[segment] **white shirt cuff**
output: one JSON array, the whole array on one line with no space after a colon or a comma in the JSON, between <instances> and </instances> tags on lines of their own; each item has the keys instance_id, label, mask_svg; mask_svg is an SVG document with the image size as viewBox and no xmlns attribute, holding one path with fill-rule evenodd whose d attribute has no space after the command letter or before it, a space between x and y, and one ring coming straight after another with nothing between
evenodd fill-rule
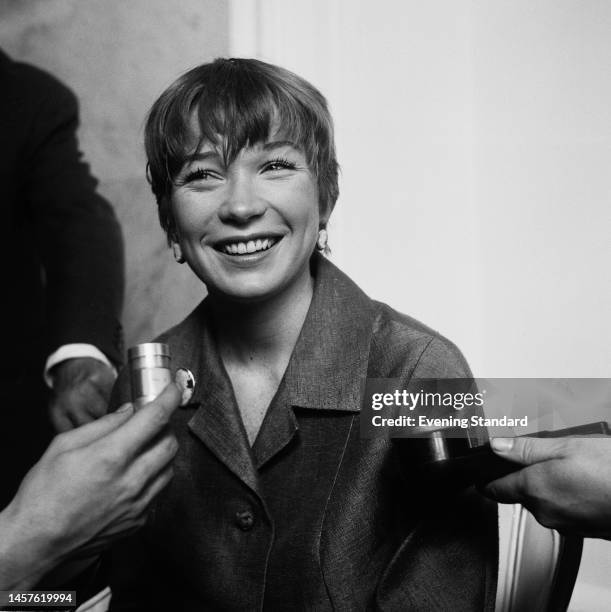
<instances>
[{"instance_id":1,"label":"white shirt cuff","mask_svg":"<svg viewBox=\"0 0 611 612\"><path fill-rule=\"evenodd\" d=\"M53 381L49 370L59 363L68 359L87 357L96 359L108 365L112 370L116 377L117 371L104 354L97 348L90 344L80 343L64 344L50 355L46 362L44 372L44 378L45 382L49 388L53 388Z\"/></svg>"}]
</instances>

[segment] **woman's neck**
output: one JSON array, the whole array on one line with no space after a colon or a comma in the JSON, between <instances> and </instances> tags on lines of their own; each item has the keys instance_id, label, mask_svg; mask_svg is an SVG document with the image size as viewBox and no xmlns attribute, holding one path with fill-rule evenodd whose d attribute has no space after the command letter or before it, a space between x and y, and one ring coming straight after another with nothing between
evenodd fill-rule
<instances>
[{"instance_id":1,"label":"woman's neck","mask_svg":"<svg viewBox=\"0 0 611 612\"><path fill-rule=\"evenodd\" d=\"M286 288L279 294L260 302L248 303L233 302L211 295L210 302L221 356L226 366L230 364L241 367L264 367L278 370L278 375L283 373L295 345L308 311L313 293L313 280L308 269L306 274L291 286Z\"/></svg>"}]
</instances>

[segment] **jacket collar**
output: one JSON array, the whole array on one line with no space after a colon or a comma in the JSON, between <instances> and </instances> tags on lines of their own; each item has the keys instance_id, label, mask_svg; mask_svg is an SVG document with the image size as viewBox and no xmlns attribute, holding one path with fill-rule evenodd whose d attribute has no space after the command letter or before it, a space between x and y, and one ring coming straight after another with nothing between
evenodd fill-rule
<instances>
[{"instance_id":1,"label":"jacket collar","mask_svg":"<svg viewBox=\"0 0 611 612\"><path fill-rule=\"evenodd\" d=\"M193 314L197 316L194 333L190 340L196 345L196 353L192 362L196 367L197 375L204 378L196 382L196 387L191 403L200 405L188 425L192 432L235 474L253 490L257 492L257 477L253 454L247 436L228 375L222 362L210 324L210 319L207 309L207 303L206 299Z\"/></svg>"},{"instance_id":2,"label":"jacket collar","mask_svg":"<svg viewBox=\"0 0 611 612\"><path fill-rule=\"evenodd\" d=\"M313 257L314 291L311 304L282 381L282 398L290 407L297 408L359 412L362 390L366 377L373 322L372 302L353 282L328 260L317 254ZM195 366L200 377L192 401L201 405L189 422L190 429L207 447L253 490L257 490L257 464L260 466L289 442L297 429L297 422L292 411L275 423L280 428L273 434L266 432L266 444L260 457L256 458L248 442L230 382L217 349L207 310L207 304L205 299L181 327L185 344L190 344L190 350L181 354L187 368Z\"/></svg>"},{"instance_id":3,"label":"jacket collar","mask_svg":"<svg viewBox=\"0 0 611 612\"><path fill-rule=\"evenodd\" d=\"M315 278L315 287L311 305L285 374L289 401L292 406L314 409L341 410L356 412L360 410L361 389L366 377L373 322L372 302L350 279L328 260L317 254L313 262Z\"/></svg>"}]
</instances>

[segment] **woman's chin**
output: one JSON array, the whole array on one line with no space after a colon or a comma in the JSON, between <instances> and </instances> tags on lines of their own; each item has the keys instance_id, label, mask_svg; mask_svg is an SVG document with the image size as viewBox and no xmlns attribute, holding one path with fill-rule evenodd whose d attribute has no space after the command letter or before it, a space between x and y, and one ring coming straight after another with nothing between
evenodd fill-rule
<instances>
[{"instance_id":1,"label":"woman's chin","mask_svg":"<svg viewBox=\"0 0 611 612\"><path fill-rule=\"evenodd\" d=\"M190 266L205 284L211 297L224 301L246 303L257 303L272 299L286 292L293 293L291 289L299 286L309 287L309 254L306 250L293 257L292 261L274 248L268 251L268 255L253 258L249 255L235 256L214 252L212 256L201 263L205 265Z\"/></svg>"},{"instance_id":2,"label":"woman's chin","mask_svg":"<svg viewBox=\"0 0 611 612\"><path fill-rule=\"evenodd\" d=\"M245 303L254 303L264 301L278 294L281 290L277 283L270 282L270 279L242 278L238 282L222 283L212 285L207 283L209 293L211 297L223 301Z\"/></svg>"},{"instance_id":3,"label":"woman's chin","mask_svg":"<svg viewBox=\"0 0 611 612\"><path fill-rule=\"evenodd\" d=\"M247 304L262 303L286 295L301 295L299 288L302 284L298 278L281 275L277 278L268 274L258 278L253 275L245 275L237 282L217 284L213 287L208 284L208 292L211 297L220 301ZM302 283L307 292L308 283Z\"/></svg>"}]
</instances>

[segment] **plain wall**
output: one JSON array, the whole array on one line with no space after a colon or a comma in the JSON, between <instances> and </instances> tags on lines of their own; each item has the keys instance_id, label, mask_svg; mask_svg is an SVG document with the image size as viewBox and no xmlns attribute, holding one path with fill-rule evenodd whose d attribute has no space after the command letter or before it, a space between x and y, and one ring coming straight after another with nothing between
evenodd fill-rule
<instances>
[{"instance_id":1,"label":"plain wall","mask_svg":"<svg viewBox=\"0 0 611 612\"><path fill-rule=\"evenodd\" d=\"M166 2L162 0L87 0L25 0L17 1L0 1L0 46L13 58L31 63L49 71L73 89L80 101L81 125L79 132L81 148L100 182L99 190L113 205L123 228L127 262L126 298L123 317L126 347L151 338L183 318L205 294L202 283L187 268L174 262L157 219L156 204L145 178L145 160L142 146L144 117L151 104L167 85L189 68L228 53L228 21L226 4L220 0L184 0L180 2Z\"/></svg>"},{"instance_id":2,"label":"plain wall","mask_svg":"<svg viewBox=\"0 0 611 612\"><path fill-rule=\"evenodd\" d=\"M232 55L253 55L284 66L308 78L327 95L336 123L341 195L330 224L331 258L372 296L427 323L454 341L465 353L477 377L611 377L611 3L595 0L506 0L485 1L351 0L267 0L263 2L234 0L230 17ZM611 606L611 544L588 539L571 609L596 611Z\"/></svg>"}]
</instances>

